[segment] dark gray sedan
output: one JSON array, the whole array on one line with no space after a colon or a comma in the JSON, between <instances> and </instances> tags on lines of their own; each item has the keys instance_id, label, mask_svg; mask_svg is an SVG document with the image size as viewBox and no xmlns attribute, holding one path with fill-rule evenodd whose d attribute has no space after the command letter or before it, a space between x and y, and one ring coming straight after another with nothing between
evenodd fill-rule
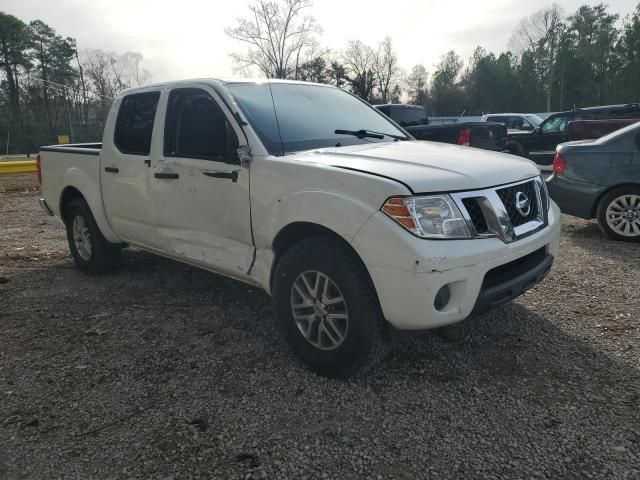
<instances>
[{"instance_id":1,"label":"dark gray sedan","mask_svg":"<svg viewBox=\"0 0 640 480\"><path fill-rule=\"evenodd\" d=\"M633 241L640 241L640 121L596 140L585 140L561 144L557 147L552 174L547 181L550 195L564 213L586 219L597 218L599 226L606 235L614 240Z\"/></svg>"}]
</instances>

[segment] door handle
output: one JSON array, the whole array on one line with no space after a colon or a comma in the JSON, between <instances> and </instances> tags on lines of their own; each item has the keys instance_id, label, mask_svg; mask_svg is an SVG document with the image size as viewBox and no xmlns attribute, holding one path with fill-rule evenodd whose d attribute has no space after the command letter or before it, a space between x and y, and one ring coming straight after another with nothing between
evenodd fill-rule
<instances>
[{"instance_id":1,"label":"door handle","mask_svg":"<svg viewBox=\"0 0 640 480\"><path fill-rule=\"evenodd\" d=\"M119 169L115 167L106 167L104 168L105 172L112 173L118 173L119 171Z\"/></svg>"},{"instance_id":2,"label":"door handle","mask_svg":"<svg viewBox=\"0 0 640 480\"><path fill-rule=\"evenodd\" d=\"M205 175L209 177L218 178L223 178L232 180L232 182L236 183L238 179L238 170L236 170L231 172L227 172L217 171L218 172L205 171L201 172Z\"/></svg>"},{"instance_id":3,"label":"door handle","mask_svg":"<svg viewBox=\"0 0 640 480\"><path fill-rule=\"evenodd\" d=\"M178 173L168 172L157 172L159 173L154 173L154 177L156 178L163 179L175 179L179 178L179 174Z\"/></svg>"}]
</instances>

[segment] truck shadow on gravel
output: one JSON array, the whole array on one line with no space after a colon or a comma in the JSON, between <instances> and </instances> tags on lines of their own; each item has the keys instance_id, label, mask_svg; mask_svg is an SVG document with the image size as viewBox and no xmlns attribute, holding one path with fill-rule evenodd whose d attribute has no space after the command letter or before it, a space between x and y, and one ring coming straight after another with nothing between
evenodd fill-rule
<instances>
[{"instance_id":1,"label":"truck shadow on gravel","mask_svg":"<svg viewBox=\"0 0 640 480\"><path fill-rule=\"evenodd\" d=\"M5 368L0 378L2 391L11 391L0 410L0 443L6 446L8 471L66 472L122 475L123 468L142 476L190 471L193 456L208 452L198 466L230 475L245 475L248 467L237 459L250 454L267 473L287 476L287 465L300 461L293 454L306 445L305 468L336 474L336 464L325 450L347 448L367 455L363 473L381 472L399 478L412 478L411 473L430 466L437 478L477 474L477 455L492 457L482 468L493 474L531 476L536 468L563 477L573 466L594 474L632 469L640 446L640 377L637 369L581 338L565 322L561 307L540 315L527 308L528 302L545 300L545 291L537 288L513 304L480 317L395 344L386 360L367 376L346 382L321 378L304 369L287 348L278 331L269 297L262 291L228 279L135 250L127 250L121 267L111 275L88 278L61 261L45 268L17 270L0 289L0 302L4 304L0 343ZM520 458L514 465L503 458Z\"/></svg>"}]
</instances>

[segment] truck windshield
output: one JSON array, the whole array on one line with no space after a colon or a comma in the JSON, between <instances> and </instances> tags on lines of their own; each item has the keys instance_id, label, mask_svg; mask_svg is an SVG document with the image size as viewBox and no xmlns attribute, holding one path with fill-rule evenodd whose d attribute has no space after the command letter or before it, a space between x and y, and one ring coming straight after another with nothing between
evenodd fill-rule
<instances>
[{"instance_id":1,"label":"truck windshield","mask_svg":"<svg viewBox=\"0 0 640 480\"><path fill-rule=\"evenodd\" d=\"M543 119L537 115L533 114L527 114L526 117L535 127L539 126L543 121Z\"/></svg>"},{"instance_id":2,"label":"truck windshield","mask_svg":"<svg viewBox=\"0 0 640 480\"><path fill-rule=\"evenodd\" d=\"M388 142L394 140L394 136L408 139L405 133L396 127L376 110L357 98L337 88L291 83L231 83L227 86L243 113L258 135L268 152L273 155L284 155L288 153L320 148L377 142ZM336 130L355 131L366 130L388 135L381 139L369 137L335 133Z\"/></svg>"}]
</instances>

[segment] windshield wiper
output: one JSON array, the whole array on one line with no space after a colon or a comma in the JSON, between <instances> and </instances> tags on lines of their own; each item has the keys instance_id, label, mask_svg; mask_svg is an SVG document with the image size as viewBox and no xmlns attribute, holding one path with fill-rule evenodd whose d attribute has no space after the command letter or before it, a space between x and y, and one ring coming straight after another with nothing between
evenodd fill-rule
<instances>
[{"instance_id":1,"label":"windshield wiper","mask_svg":"<svg viewBox=\"0 0 640 480\"><path fill-rule=\"evenodd\" d=\"M398 140L408 140L408 138L404 136L395 135L386 133L363 129L359 130L353 130L337 129L333 132L336 134L340 134L356 136L358 138L371 138L382 139L386 136Z\"/></svg>"}]
</instances>

